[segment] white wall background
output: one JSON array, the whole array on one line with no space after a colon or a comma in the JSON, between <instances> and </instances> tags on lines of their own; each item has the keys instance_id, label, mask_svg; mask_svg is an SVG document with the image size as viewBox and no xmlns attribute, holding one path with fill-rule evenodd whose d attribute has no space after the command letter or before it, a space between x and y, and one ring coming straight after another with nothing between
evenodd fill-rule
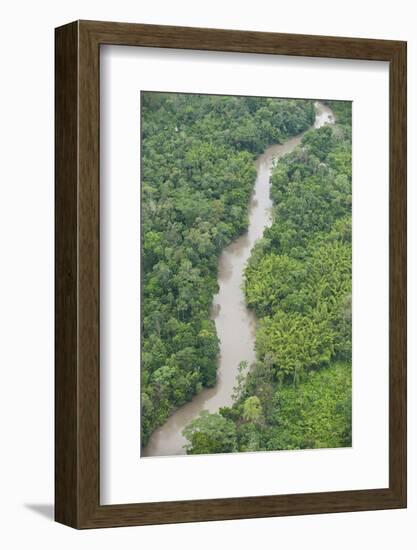
<instances>
[{"instance_id":1,"label":"white wall background","mask_svg":"<svg viewBox=\"0 0 417 550\"><path fill-rule=\"evenodd\" d=\"M99 548L169 548L261 548L281 545L287 549L307 547L314 549L388 548L415 549L417 537L417 375L417 190L416 186L417 114L417 15L413 1L380 2L350 0L343 3L326 0L300 0L286 4L273 0L259 0L246 4L239 0L212 0L205 4L183 0L154 0L142 3L123 0L80 0L48 2L15 1L1 6L0 127L0 182L1 188L0 211L0 361L3 377L0 387L1 446L0 451L0 544L7 549L31 547L48 549ZM406 510L162 526L78 532L52 522L53 477L53 157L54 27L78 18L269 31L399 39L408 40L409 50L409 369L409 506Z\"/></svg>"}]
</instances>

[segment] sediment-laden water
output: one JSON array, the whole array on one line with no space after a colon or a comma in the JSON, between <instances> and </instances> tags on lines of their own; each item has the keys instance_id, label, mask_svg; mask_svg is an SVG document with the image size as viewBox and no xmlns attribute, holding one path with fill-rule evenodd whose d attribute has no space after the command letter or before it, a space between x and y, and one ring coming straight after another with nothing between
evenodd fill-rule
<instances>
[{"instance_id":1,"label":"sediment-laden water","mask_svg":"<svg viewBox=\"0 0 417 550\"><path fill-rule=\"evenodd\" d=\"M257 176L251 198L249 210L249 222L248 231L225 248L219 258L218 276L219 292L214 296L212 317L215 321L217 333L220 343L220 352L216 386L212 388L205 389L191 401L174 412L163 425L152 434L148 444L142 451L142 457L180 455L185 454L184 446L187 442L182 433L183 428L197 417L202 410L217 411L220 407L232 405L233 388L236 382L240 361L254 362L255 356L254 346L255 340L256 319L253 312L247 308L242 288L243 273L255 242L262 237L265 228L271 225L272 202L270 196L270 175L274 160L290 152L301 143L303 134L291 138L282 144L269 146L256 160ZM330 108L319 102L315 102L316 116L314 127L319 128L325 124L334 122L334 117Z\"/></svg>"}]
</instances>

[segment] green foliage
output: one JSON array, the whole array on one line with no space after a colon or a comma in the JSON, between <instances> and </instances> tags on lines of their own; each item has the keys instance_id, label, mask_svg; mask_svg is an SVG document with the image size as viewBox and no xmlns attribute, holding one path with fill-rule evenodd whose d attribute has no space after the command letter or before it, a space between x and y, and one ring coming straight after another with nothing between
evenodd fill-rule
<instances>
[{"instance_id":1,"label":"green foliage","mask_svg":"<svg viewBox=\"0 0 417 550\"><path fill-rule=\"evenodd\" d=\"M235 423L238 451L245 451L341 447L351 445L351 226L351 104L347 102L329 102L336 115L337 124L306 132L299 147L281 159L273 169L271 194L274 201L273 224L255 246L245 272L244 289L248 305L254 309L259 320L256 338L257 361L248 369L244 363L239 375L234 405L225 412L225 417Z\"/></svg>"},{"instance_id":2,"label":"green foliage","mask_svg":"<svg viewBox=\"0 0 417 550\"><path fill-rule=\"evenodd\" d=\"M349 363L334 363L331 367L312 372L298 385L285 385L276 391L273 401L274 414L268 426L261 431L258 450L304 449L321 448L334 448L351 446L351 367Z\"/></svg>"},{"instance_id":3,"label":"green foliage","mask_svg":"<svg viewBox=\"0 0 417 550\"><path fill-rule=\"evenodd\" d=\"M352 101L345 101L331 100L326 102L334 113L336 120L337 125L343 125L347 126L351 128L352 122Z\"/></svg>"},{"instance_id":4,"label":"green foliage","mask_svg":"<svg viewBox=\"0 0 417 550\"><path fill-rule=\"evenodd\" d=\"M141 332L142 354L141 369L142 445L146 445L151 434L178 407L188 401L203 388L215 385L219 347L214 322L209 319L210 306L217 289L217 266L219 254L226 245L246 230L248 222L248 205L256 174L253 158L270 144L279 142L307 129L314 120L313 101L142 92L141 100L142 164L141 168L142 234L141 252L142 264L142 321Z\"/></svg>"},{"instance_id":5,"label":"green foliage","mask_svg":"<svg viewBox=\"0 0 417 550\"><path fill-rule=\"evenodd\" d=\"M316 368L321 366L328 365L333 354L333 333L324 312L315 311L315 315L303 315L299 313L287 313L278 310L274 317L267 317L262 320L257 334L256 349L261 360L268 353L277 376L281 372L286 376L290 375L295 380L304 370Z\"/></svg>"},{"instance_id":6,"label":"green foliage","mask_svg":"<svg viewBox=\"0 0 417 550\"><path fill-rule=\"evenodd\" d=\"M333 134L331 126L323 126L318 129L311 129L305 133L302 140L302 144L307 153L316 157L321 161L325 160L332 146L332 138Z\"/></svg>"},{"instance_id":7,"label":"green foliage","mask_svg":"<svg viewBox=\"0 0 417 550\"><path fill-rule=\"evenodd\" d=\"M248 422L253 422L255 423L260 421L262 417L262 408L260 400L257 396L251 396L244 401L243 408L243 419Z\"/></svg>"},{"instance_id":8,"label":"green foliage","mask_svg":"<svg viewBox=\"0 0 417 550\"><path fill-rule=\"evenodd\" d=\"M266 232L262 244L257 246L245 272L245 292L248 305L254 308L260 321L257 334L256 347L259 360L264 361L267 356L277 379L297 381L304 372L326 366L336 357L350 360L351 348L350 308L351 280L351 152L349 132L341 133L338 127L325 126L319 129L305 132L301 146L278 162L271 176L272 192L275 202L274 222Z\"/></svg>"},{"instance_id":9,"label":"green foliage","mask_svg":"<svg viewBox=\"0 0 417 550\"><path fill-rule=\"evenodd\" d=\"M188 454L204 454L221 452L282 450L349 447L352 443L351 420L351 365L347 362L333 362L330 366L316 371L311 371L297 384L268 384L270 392L263 394L260 379L265 379L267 367L260 363L249 373L247 381L248 391L257 391L258 395L249 397L228 410L226 422L219 421L220 415L204 413L184 430L184 434L190 442L186 449ZM258 413L263 410L269 410L269 414L264 416ZM240 410L241 418L237 416Z\"/></svg>"},{"instance_id":10,"label":"green foliage","mask_svg":"<svg viewBox=\"0 0 417 550\"><path fill-rule=\"evenodd\" d=\"M268 253L263 256L257 264L252 263L247 267L245 276L246 280L245 290L247 303L249 307L253 307L260 318L271 314L275 311L282 300L291 293L293 289L300 286L298 280L302 274L302 264L296 259L291 258L285 255L280 256L272 253Z\"/></svg>"},{"instance_id":11,"label":"green foliage","mask_svg":"<svg viewBox=\"0 0 417 550\"><path fill-rule=\"evenodd\" d=\"M270 426L266 431L263 439L266 449L295 449L351 446L351 432L349 411L351 410L351 369L349 364L343 363L335 363L331 368L323 369L317 372L311 372L304 382L296 387L290 385L284 386L275 394L274 401L275 414Z\"/></svg>"},{"instance_id":12,"label":"green foliage","mask_svg":"<svg viewBox=\"0 0 417 550\"><path fill-rule=\"evenodd\" d=\"M187 454L202 454L225 453L237 451L236 428L234 422L226 418L219 414L209 414L208 411L202 411L199 417L191 422L183 431L183 435L191 442L186 446Z\"/></svg>"}]
</instances>

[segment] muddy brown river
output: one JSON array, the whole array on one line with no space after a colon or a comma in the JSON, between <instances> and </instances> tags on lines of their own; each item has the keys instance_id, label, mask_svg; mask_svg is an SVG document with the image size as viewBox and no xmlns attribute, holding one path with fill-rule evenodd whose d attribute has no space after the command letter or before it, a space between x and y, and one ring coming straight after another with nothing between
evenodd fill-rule
<instances>
[{"instance_id":1,"label":"muddy brown river","mask_svg":"<svg viewBox=\"0 0 417 550\"><path fill-rule=\"evenodd\" d=\"M218 276L219 292L214 296L212 317L215 322L218 337L220 341L220 352L216 386L212 388L205 389L188 403L175 411L162 426L153 433L148 444L142 451L141 457L182 455L186 453L183 446L187 443L181 432L203 409L215 413L220 407L232 405L233 388L236 384L239 363L244 360L251 364L255 359L254 343L255 339L256 319L252 311L247 308L242 288L243 273L255 242L262 237L265 228L271 225L272 202L270 196L270 175L274 160L292 151L301 141L303 134L290 138L282 144L269 146L256 160L257 176L251 198L249 210L249 222L248 231L225 248L219 258ZM314 127L319 128L325 124L334 122L333 112L325 105L316 101L316 116Z\"/></svg>"}]
</instances>

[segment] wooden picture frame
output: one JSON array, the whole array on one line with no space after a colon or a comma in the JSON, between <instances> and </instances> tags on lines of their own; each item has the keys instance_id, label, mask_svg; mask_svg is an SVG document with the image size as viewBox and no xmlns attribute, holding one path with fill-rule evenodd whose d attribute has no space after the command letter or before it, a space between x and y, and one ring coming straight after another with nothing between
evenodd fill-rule
<instances>
[{"instance_id":1,"label":"wooden picture frame","mask_svg":"<svg viewBox=\"0 0 417 550\"><path fill-rule=\"evenodd\" d=\"M406 507L406 42L332 37L87 21L77 21L56 29L56 67L56 272L55 469L55 517L57 521L75 528L92 528L309 514L402 508ZM105 44L314 57L384 61L389 62L390 99L389 174L389 488L378 489L185 501L114 505L100 505L99 490L100 486L99 449L100 444L99 265L99 64L100 46Z\"/></svg>"}]
</instances>

